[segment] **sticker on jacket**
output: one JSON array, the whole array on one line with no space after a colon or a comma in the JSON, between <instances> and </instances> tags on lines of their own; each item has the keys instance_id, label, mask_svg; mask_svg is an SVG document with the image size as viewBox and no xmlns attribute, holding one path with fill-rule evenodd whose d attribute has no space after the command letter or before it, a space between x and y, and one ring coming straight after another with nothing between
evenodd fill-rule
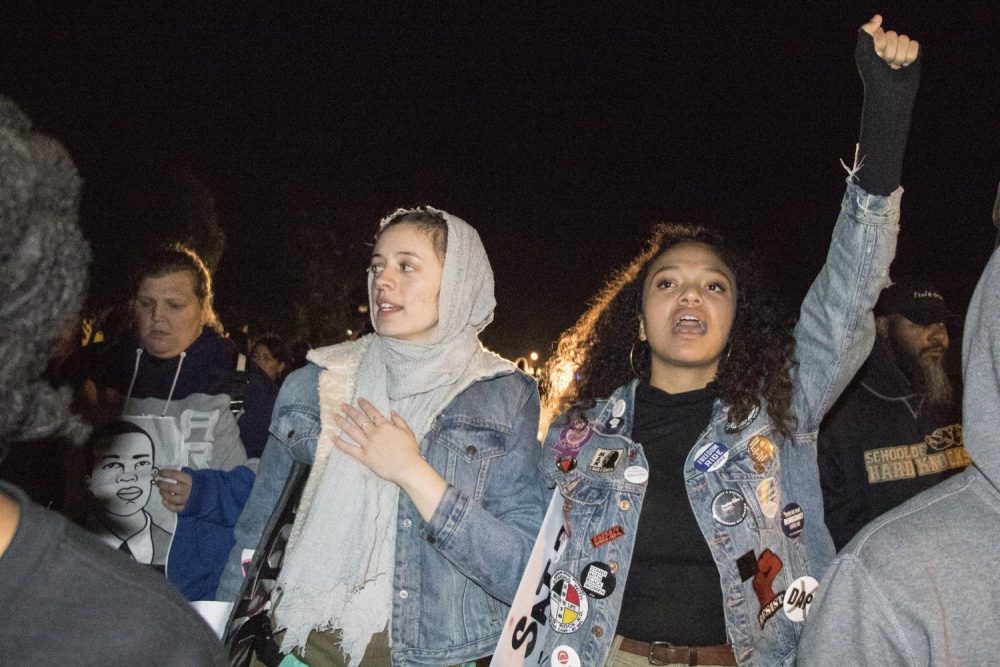
<instances>
[{"instance_id":1,"label":"sticker on jacket","mask_svg":"<svg viewBox=\"0 0 1000 667\"><path fill-rule=\"evenodd\" d=\"M788 503L782 510L782 522L781 527L786 536L793 539L798 537L804 530L804 513L801 507L796 503Z\"/></svg>"},{"instance_id":2,"label":"sticker on jacket","mask_svg":"<svg viewBox=\"0 0 1000 667\"><path fill-rule=\"evenodd\" d=\"M591 537L590 542L595 549L611 542L625 535L623 527L617 524Z\"/></svg>"},{"instance_id":3,"label":"sticker on jacket","mask_svg":"<svg viewBox=\"0 0 1000 667\"><path fill-rule=\"evenodd\" d=\"M724 444L720 442L712 442L701 447L695 454L694 465L696 469L702 472L712 472L717 470L724 466L728 460L729 454L728 450Z\"/></svg>"},{"instance_id":4,"label":"sticker on jacket","mask_svg":"<svg viewBox=\"0 0 1000 667\"><path fill-rule=\"evenodd\" d=\"M737 491L733 490L723 490L715 495L712 502L712 513L715 520L719 523L726 526L735 526L743 522L747 514L747 505L745 497Z\"/></svg>"},{"instance_id":5,"label":"sticker on jacket","mask_svg":"<svg viewBox=\"0 0 1000 667\"><path fill-rule=\"evenodd\" d=\"M758 435L751 438L748 444L748 452L751 459L754 463L755 472L763 473L766 465L773 459L776 447L773 442L767 437L763 435Z\"/></svg>"},{"instance_id":6,"label":"sticker on jacket","mask_svg":"<svg viewBox=\"0 0 1000 667\"><path fill-rule=\"evenodd\" d=\"M739 422L735 422L735 420L730 419L725 427L725 432L730 434L738 432L745 428L756 418L759 413L760 409L759 405L755 404L752 408L748 416Z\"/></svg>"},{"instance_id":7,"label":"sticker on jacket","mask_svg":"<svg viewBox=\"0 0 1000 667\"><path fill-rule=\"evenodd\" d=\"M598 599L604 599L613 593L616 587L616 578L613 567L605 562L595 561L588 564L583 570L581 574L582 587L588 596Z\"/></svg>"},{"instance_id":8,"label":"sticker on jacket","mask_svg":"<svg viewBox=\"0 0 1000 667\"><path fill-rule=\"evenodd\" d=\"M621 456L624 452L624 449L610 449L598 448L595 453L588 466L589 470L596 472L610 472L615 469Z\"/></svg>"},{"instance_id":9,"label":"sticker on jacket","mask_svg":"<svg viewBox=\"0 0 1000 667\"><path fill-rule=\"evenodd\" d=\"M773 592L773 584L783 565L781 559L769 549L765 549L757 560L757 570L753 577L752 586L760 604L760 610L757 618L762 630L766 623L783 605L785 590L777 594Z\"/></svg>"}]
</instances>

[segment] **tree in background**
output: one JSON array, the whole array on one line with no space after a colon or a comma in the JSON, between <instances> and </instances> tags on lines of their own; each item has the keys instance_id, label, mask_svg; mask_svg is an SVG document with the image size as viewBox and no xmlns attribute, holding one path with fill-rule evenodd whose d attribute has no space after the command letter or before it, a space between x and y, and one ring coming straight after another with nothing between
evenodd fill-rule
<instances>
[{"instance_id":1,"label":"tree in background","mask_svg":"<svg viewBox=\"0 0 1000 667\"><path fill-rule=\"evenodd\" d=\"M92 286L88 301L88 311L99 313L110 309L128 299L131 286L129 279L137 263L150 250L165 243L180 242L196 250L213 274L219 266L226 244L226 235L221 226L214 195L194 174L183 168L175 167L161 168L138 165L130 169L124 168L117 170L115 183L96 179L96 186L85 186L82 215L84 229L94 248L95 259L92 270Z\"/></svg>"},{"instance_id":2,"label":"tree in background","mask_svg":"<svg viewBox=\"0 0 1000 667\"><path fill-rule=\"evenodd\" d=\"M294 207L282 206L267 212L267 222L255 221L232 227L229 244L217 277L217 301L226 328L248 324L252 338L264 332L274 332L288 341L307 340L314 346L327 345L342 341L354 335L367 324L367 313L359 313L358 306L367 304L365 271L370 250L359 241L346 240L337 234L326 216Z\"/></svg>"}]
</instances>

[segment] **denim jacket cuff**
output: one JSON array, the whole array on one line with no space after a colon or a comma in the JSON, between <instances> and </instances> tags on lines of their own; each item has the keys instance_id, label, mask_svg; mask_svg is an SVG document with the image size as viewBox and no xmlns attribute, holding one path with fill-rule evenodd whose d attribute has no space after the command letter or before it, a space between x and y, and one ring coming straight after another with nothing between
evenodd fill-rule
<instances>
[{"instance_id":1,"label":"denim jacket cuff","mask_svg":"<svg viewBox=\"0 0 1000 667\"><path fill-rule=\"evenodd\" d=\"M898 215L901 198L904 190L901 186L888 196L874 195L868 193L849 177L845 197L845 205L865 216L865 222L877 223L882 222L888 223Z\"/></svg>"},{"instance_id":2,"label":"denim jacket cuff","mask_svg":"<svg viewBox=\"0 0 1000 667\"><path fill-rule=\"evenodd\" d=\"M469 499L454 486L449 484L429 523L423 524L419 535L429 543L441 548L446 541L456 530L469 505Z\"/></svg>"}]
</instances>

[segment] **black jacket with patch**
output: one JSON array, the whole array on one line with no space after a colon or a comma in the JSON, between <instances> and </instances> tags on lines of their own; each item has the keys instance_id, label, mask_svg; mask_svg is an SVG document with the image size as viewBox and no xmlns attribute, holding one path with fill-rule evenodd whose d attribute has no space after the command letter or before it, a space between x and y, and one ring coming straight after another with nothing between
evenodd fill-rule
<instances>
[{"instance_id":1,"label":"black jacket with patch","mask_svg":"<svg viewBox=\"0 0 1000 667\"><path fill-rule=\"evenodd\" d=\"M951 405L944 407L926 405L923 396L912 389L904 373L899 369L887 344L879 337L865 365L825 419L819 433L818 455L825 510L825 520L839 552L865 524L968 465L969 459L964 450L961 437L960 395L956 395Z\"/></svg>"}]
</instances>

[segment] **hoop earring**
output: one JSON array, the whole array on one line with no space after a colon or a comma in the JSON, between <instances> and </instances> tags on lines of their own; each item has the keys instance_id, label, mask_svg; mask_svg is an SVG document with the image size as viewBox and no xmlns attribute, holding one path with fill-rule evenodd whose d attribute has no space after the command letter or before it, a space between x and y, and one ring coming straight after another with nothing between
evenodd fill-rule
<instances>
[{"instance_id":1,"label":"hoop earring","mask_svg":"<svg viewBox=\"0 0 1000 667\"><path fill-rule=\"evenodd\" d=\"M630 348L629 359L629 364L632 371L635 377L641 379L639 374L634 367L634 363L633 359L635 347L638 342L642 342L640 340L636 339L632 344Z\"/></svg>"}]
</instances>

